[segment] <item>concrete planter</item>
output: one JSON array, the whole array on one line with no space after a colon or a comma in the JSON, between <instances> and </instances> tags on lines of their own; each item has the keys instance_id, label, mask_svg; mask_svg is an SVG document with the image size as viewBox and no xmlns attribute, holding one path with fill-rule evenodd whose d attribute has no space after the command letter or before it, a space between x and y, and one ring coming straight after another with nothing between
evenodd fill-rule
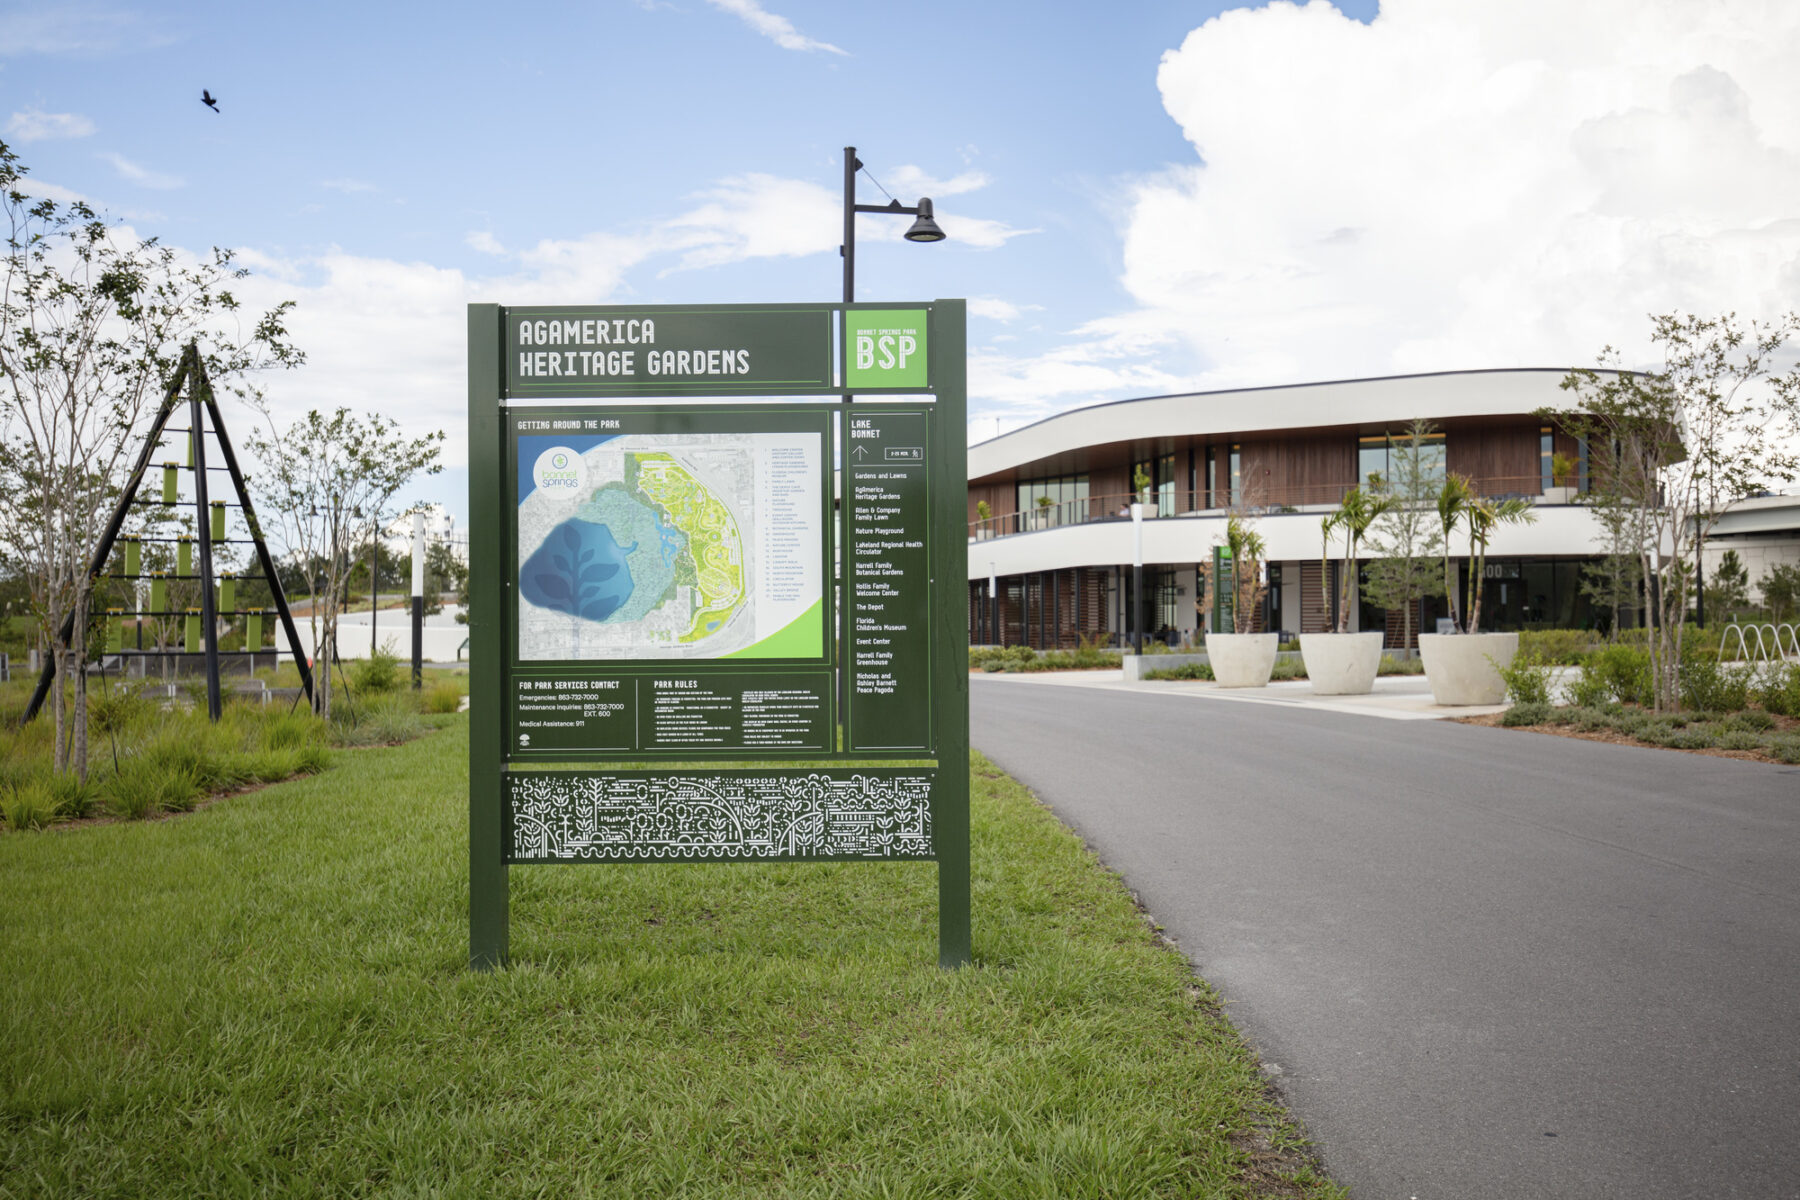
<instances>
[{"instance_id":1,"label":"concrete planter","mask_svg":"<svg viewBox=\"0 0 1800 1200\"><path fill-rule=\"evenodd\" d=\"M1214 673L1215 681L1221 688L1260 688L1268 684L1277 653L1278 637L1276 633L1252 634L1209 633L1206 638L1206 650Z\"/></svg>"},{"instance_id":2,"label":"concrete planter","mask_svg":"<svg viewBox=\"0 0 1800 1200\"><path fill-rule=\"evenodd\" d=\"M1498 705L1505 702L1505 685L1498 666L1510 664L1518 648L1518 633L1489 633L1472 635L1420 634L1420 651L1435 703L1442 706Z\"/></svg>"},{"instance_id":3,"label":"concrete planter","mask_svg":"<svg viewBox=\"0 0 1800 1200\"><path fill-rule=\"evenodd\" d=\"M1301 650L1314 695L1360 695L1370 693L1380 665L1384 636L1380 631L1351 633L1303 633L1300 637Z\"/></svg>"}]
</instances>

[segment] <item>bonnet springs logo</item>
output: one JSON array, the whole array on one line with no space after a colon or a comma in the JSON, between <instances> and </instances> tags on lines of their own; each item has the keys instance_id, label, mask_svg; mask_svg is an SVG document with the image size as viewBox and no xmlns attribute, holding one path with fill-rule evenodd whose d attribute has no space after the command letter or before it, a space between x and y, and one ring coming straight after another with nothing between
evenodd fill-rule
<instances>
[{"instance_id":1,"label":"bonnet springs logo","mask_svg":"<svg viewBox=\"0 0 1800 1200\"><path fill-rule=\"evenodd\" d=\"M582 492L585 481L584 464L578 452L569 447L555 446L546 450L537 457L533 469L533 479L536 491L553 498L575 498Z\"/></svg>"}]
</instances>

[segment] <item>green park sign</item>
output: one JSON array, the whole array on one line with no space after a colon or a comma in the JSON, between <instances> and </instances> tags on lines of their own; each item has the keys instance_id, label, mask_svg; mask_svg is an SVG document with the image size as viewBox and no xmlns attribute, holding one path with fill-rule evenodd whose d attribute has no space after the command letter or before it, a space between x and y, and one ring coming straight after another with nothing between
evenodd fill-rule
<instances>
[{"instance_id":1,"label":"green park sign","mask_svg":"<svg viewBox=\"0 0 1800 1200\"><path fill-rule=\"evenodd\" d=\"M969 960L966 627L963 611L965 484L964 302L906 306L532 307L470 306L471 964L488 968L506 961L509 866L529 863L937 860L940 880L940 962L956 966Z\"/></svg>"}]
</instances>

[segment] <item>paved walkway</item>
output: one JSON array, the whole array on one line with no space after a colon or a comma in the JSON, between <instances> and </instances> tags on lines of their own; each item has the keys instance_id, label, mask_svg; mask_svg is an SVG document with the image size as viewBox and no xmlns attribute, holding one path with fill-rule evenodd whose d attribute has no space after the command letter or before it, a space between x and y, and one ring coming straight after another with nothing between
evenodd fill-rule
<instances>
[{"instance_id":1,"label":"paved walkway","mask_svg":"<svg viewBox=\"0 0 1800 1200\"><path fill-rule=\"evenodd\" d=\"M1223 997L1320 1148L1326 1167L1360 1199L1800 1197L1800 769L1419 719L1433 714L1421 679L1393 678L1368 700L1308 700L1306 685L1278 685L1255 697L1187 683L1132 686L1101 678L977 675L971 682L974 745L1041 796L1125 879Z\"/></svg>"},{"instance_id":2,"label":"paved walkway","mask_svg":"<svg viewBox=\"0 0 1800 1200\"><path fill-rule=\"evenodd\" d=\"M1428 683L1423 675L1378 677L1372 694L1357 696L1315 696L1309 680L1279 681L1257 689L1228 689L1207 681L1164 681L1126 682L1122 670L1054 672L978 673L984 678L1000 682L1019 682L1052 686L1124 691L1140 695L1158 695L1289 706L1399 720L1436 720L1501 712L1506 706L1445 707L1434 704Z\"/></svg>"}]
</instances>

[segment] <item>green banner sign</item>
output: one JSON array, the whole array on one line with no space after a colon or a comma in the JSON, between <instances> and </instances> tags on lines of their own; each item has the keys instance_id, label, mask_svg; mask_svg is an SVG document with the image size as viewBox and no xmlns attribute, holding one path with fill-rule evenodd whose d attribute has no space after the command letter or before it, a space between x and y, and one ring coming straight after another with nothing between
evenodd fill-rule
<instances>
[{"instance_id":1,"label":"green banner sign","mask_svg":"<svg viewBox=\"0 0 1800 1200\"><path fill-rule=\"evenodd\" d=\"M831 312L824 308L687 309L687 308L556 307L508 308L504 352L509 397L538 397L772 394L800 395L833 390Z\"/></svg>"}]
</instances>

